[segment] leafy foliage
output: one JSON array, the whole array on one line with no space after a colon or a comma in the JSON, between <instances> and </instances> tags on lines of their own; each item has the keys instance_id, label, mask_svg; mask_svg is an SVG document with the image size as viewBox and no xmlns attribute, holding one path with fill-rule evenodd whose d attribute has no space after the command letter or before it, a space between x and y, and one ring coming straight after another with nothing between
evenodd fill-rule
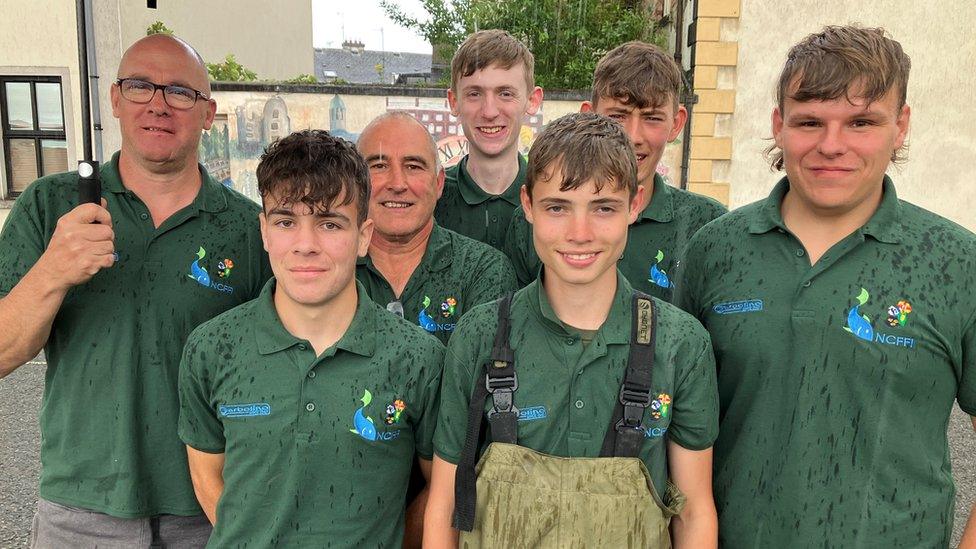
<instances>
[{"instance_id":1,"label":"leafy foliage","mask_svg":"<svg viewBox=\"0 0 976 549\"><path fill-rule=\"evenodd\" d=\"M149 26L146 30L146 35L163 34L172 35L173 31L166 26L162 21L157 20Z\"/></svg>"},{"instance_id":2,"label":"leafy foliage","mask_svg":"<svg viewBox=\"0 0 976 549\"><path fill-rule=\"evenodd\" d=\"M537 83L545 88L589 88L597 60L609 50L626 41L640 39L665 47L666 35L642 3L632 0L420 0L429 17L424 19L409 16L392 0L381 0L381 5L392 20L415 31L433 44L449 46L454 52L468 34L481 29L495 28L504 29L525 43L535 56L535 71Z\"/></svg>"},{"instance_id":3,"label":"leafy foliage","mask_svg":"<svg viewBox=\"0 0 976 549\"><path fill-rule=\"evenodd\" d=\"M292 84L317 84L318 82L317 78L313 75L309 74L301 74L295 77L284 81L285 83Z\"/></svg>"},{"instance_id":4,"label":"leafy foliage","mask_svg":"<svg viewBox=\"0 0 976 549\"><path fill-rule=\"evenodd\" d=\"M253 81L258 79L256 73L237 62L233 54L228 54L222 63L207 63L208 72L212 81Z\"/></svg>"}]
</instances>

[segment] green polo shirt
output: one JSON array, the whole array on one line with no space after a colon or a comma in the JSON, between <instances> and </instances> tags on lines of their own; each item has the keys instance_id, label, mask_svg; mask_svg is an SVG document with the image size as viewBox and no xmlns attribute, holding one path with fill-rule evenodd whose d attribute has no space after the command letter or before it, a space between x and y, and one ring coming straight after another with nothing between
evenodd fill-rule
<instances>
[{"instance_id":1,"label":"green polo shirt","mask_svg":"<svg viewBox=\"0 0 976 549\"><path fill-rule=\"evenodd\" d=\"M217 507L217 521L208 546L299 547L401 547L404 527L405 495L415 456L430 459L444 346L423 331L390 314L368 299L359 284L359 299L353 322L338 342L318 356L309 343L290 334L281 323L273 302L276 281L270 280L258 298L226 313L197 328L188 340L180 370L180 436L190 446L207 453L224 453L223 492Z\"/></svg>"},{"instance_id":2,"label":"green polo shirt","mask_svg":"<svg viewBox=\"0 0 976 549\"><path fill-rule=\"evenodd\" d=\"M117 262L68 292L54 322L45 349L48 363L40 418L41 456L40 497L56 502L126 518L164 514L193 515L200 513L187 470L185 450L176 432L178 413L177 378L179 358L188 334L198 325L224 311L255 297L270 273L258 226L258 205L214 180L200 167L204 182L195 200L155 229L146 205L120 181L117 154L101 167L102 191L113 221ZM35 263L49 243L58 219L77 205L77 172L42 177L18 197L0 237L0 295L6 295Z\"/></svg>"},{"instance_id":3,"label":"green polo shirt","mask_svg":"<svg viewBox=\"0 0 976 549\"><path fill-rule=\"evenodd\" d=\"M519 409L518 444L557 457L598 457L617 399L628 359L632 320L632 287L618 271L616 293L607 319L587 346L581 343L579 331L569 328L556 317L539 280L516 292L512 302L510 343L514 351L519 384L513 400ZM671 305L656 299L657 327L652 378L652 396L657 403L644 412L645 441L639 454L651 475L658 494L664 497L667 473L665 449L667 437L690 450L710 448L717 435L717 405L714 360L707 333L695 319ZM452 463L458 463L467 427L467 410L474 383L484 383L483 366L489 358L497 326L497 301L474 308L461 321L447 348L441 394L441 406L434 446L437 455ZM490 398L486 404L486 413L491 407Z\"/></svg>"},{"instance_id":4,"label":"green polo shirt","mask_svg":"<svg viewBox=\"0 0 976 549\"><path fill-rule=\"evenodd\" d=\"M655 174L651 201L629 228L627 246L617 266L631 284L641 291L668 302L672 301L673 291L673 271L679 264L688 242L697 230L707 223L727 212L726 208L713 199L670 186L659 175ZM525 285L535 279L542 265L534 247L531 224L527 222L521 206L513 215L504 252L511 258L520 285Z\"/></svg>"},{"instance_id":5,"label":"green polo shirt","mask_svg":"<svg viewBox=\"0 0 976 549\"><path fill-rule=\"evenodd\" d=\"M435 223L422 260L410 277L399 298L394 293L390 285L368 258L360 258L357 268L357 278L364 286L369 296L384 308L398 300L406 319L436 336L446 344L462 315L476 305L494 300L517 289L515 278L509 259L496 249L439 226Z\"/></svg>"},{"instance_id":6,"label":"green polo shirt","mask_svg":"<svg viewBox=\"0 0 976 549\"><path fill-rule=\"evenodd\" d=\"M713 338L719 373L721 432L715 447L715 491L723 547L947 547L953 522L953 487L946 431L953 400L972 416L976 411L976 235L919 207L898 200L893 184L886 176L882 204L866 224L828 250L812 267L803 246L785 226L779 208L790 184L783 178L767 199L742 208L704 227L690 242L678 289L679 303L703 322Z\"/></svg>"},{"instance_id":7,"label":"green polo shirt","mask_svg":"<svg viewBox=\"0 0 976 549\"><path fill-rule=\"evenodd\" d=\"M434 215L439 225L502 250L505 243L507 231L514 211L520 204L520 189L524 183L527 163L524 157L518 156L519 169L515 178L503 194L497 195L486 193L471 177L467 170L467 163L469 156L465 155L459 163L447 169L443 193L435 208Z\"/></svg>"}]
</instances>

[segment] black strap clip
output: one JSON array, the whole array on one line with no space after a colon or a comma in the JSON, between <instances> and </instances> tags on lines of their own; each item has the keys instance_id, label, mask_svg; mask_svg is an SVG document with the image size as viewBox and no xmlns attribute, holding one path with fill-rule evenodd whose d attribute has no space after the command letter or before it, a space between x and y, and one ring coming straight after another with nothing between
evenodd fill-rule
<instances>
[{"instance_id":1,"label":"black strap clip","mask_svg":"<svg viewBox=\"0 0 976 549\"><path fill-rule=\"evenodd\" d=\"M622 432L626 429L634 429L643 431L643 426L642 424L644 411L650 405L651 401L650 391L645 389L634 389L628 388L626 383L621 386L619 400L623 407L621 419L616 424L614 429L618 432Z\"/></svg>"},{"instance_id":2,"label":"black strap clip","mask_svg":"<svg viewBox=\"0 0 976 549\"><path fill-rule=\"evenodd\" d=\"M513 370L510 376L504 376L494 377L490 375L486 375L485 382L487 391L492 397L493 405L487 416L489 420L497 413L505 413L510 412L516 415L519 413L519 409L514 405L514 393L518 388L518 380L517 375Z\"/></svg>"}]
</instances>

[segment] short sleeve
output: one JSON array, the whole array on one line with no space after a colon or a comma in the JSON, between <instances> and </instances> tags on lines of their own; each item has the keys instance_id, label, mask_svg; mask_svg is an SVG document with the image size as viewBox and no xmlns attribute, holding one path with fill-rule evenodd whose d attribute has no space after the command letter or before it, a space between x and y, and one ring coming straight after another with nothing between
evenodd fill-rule
<instances>
[{"instance_id":1,"label":"short sleeve","mask_svg":"<svg viewBox=\"0 0 976 549\"><path fill-rule=\"evenodd\" d=\"M0 296L6 296L33 266L44 252L46 245L46 238L37 211L37 193L28 191L21 195L14 204L0 234Z\"/></svg>"},{"instance_id":2,"label":"short sleeve","mask_svg":"<svg viewBox=\"0 0 976 549\"><path fill-rule=\"evenodd\" d=\"M444 348L439 341L432 341L432 351L423 364L436 366L423 368L428 377L420 387L420 391L415 401L423 403L414 425L415 433L416 453L422 458L428 460L432 458L433 453L434 435L438 419L438 415L441 378L441 368L443 364Z\"/></svg>"},{"instance_id":3,"label":"short sleeve","mask_svg":"<svg viewBox=\"0 0 976 549\"><path fill-rule=\"evenodd\" d=\"M532 226L525 218L523 209L519 207L515 211L510 222L504 247L504 252L511 260L518 286L523 287L536 278L541 263L535 252L532 235Z\"/></svg>"},{"instance_id":4,"label":"short sleeve","mask_svg":"<svg viewBox=\"0 0 976 549\"><path fill-rule=\"evenodd\" d=\"M434 452L441 458L453 464L458 464L463 446L467 428L468 407L473 386L471 361L458 356L457 349L465 346L464 333L460 331L454 334L445 353L444 368L441 384L440 405L436 432L434 436Z\"/></svg>"},{"instance_id":5,"label":"short sleeve","mask_svg":"<svg viewBox=\"0 0 976 549\"><path fill-rule=\"evenodd\" d=\"M976 311L971 316L967 327L963 333L962 344L962 372L957 397L958 404L962 410L971 416L976 417Z\"/></svg>"},{"instance_id":6,"label":"short sleeve","mask_svg":"<svg viewBox=\"0 0 976 549\"><path fill-rule=\"evenodd\" d=\"M178 434L185 444L198 450L209 453L224 453L225 441L222 424L217 417L211 402L211 392L210 373L206 371L206 362L203 358L199 343L201 339L196 331L190 337L184 349L179 371L179 389L180 409L178 425Z\"/></svg>"},{"instance_id":7,"label":"short sleeve","mask_svg":"<svg viewBox=\"0 0 976 549\"><path fill-rule=\"evenodd\" d=\"M719 402L714 354L707 333L702 329L692 332L697 341L691 349L697 348L698 352L678 353L687 357L684 364L677 365L677 380L673 402L673 414L668 432L669 438L684 448L692 450L702 450L712 446L718 435L718 414Z\"/></svg>"}]
</instances>

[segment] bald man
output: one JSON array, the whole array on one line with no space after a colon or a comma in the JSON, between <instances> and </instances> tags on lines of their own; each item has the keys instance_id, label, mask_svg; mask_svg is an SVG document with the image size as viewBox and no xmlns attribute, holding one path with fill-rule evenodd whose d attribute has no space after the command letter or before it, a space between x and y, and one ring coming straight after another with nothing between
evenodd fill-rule
<instances>
[{"instance_id":1,"label":"bald man","mask_svg":"<svg viewBox=\"0 0 976 549\"><path fill-rule=\"evenodd\" d=\"M104 546L134 547L165 546L193 547L205 545L211 529L195 498L187 468L185 449L177 434L177 376L182 348L190 331L199 324L256 296L270 273L259 232L257 205L213 180L196 158L201 131L211 127L215 112L205 65L195 50L179 38L155 34L137 41L125 52L111 90L113 112L121 127L122 149L101 167L102 203L77 205L77 172L46 176L34 182L17 200L0 237L0 377L5 376L44 349L48 362L40 425L42 434L40 496L32 533L33 547Z\"/></svg>"}]
</instances>

